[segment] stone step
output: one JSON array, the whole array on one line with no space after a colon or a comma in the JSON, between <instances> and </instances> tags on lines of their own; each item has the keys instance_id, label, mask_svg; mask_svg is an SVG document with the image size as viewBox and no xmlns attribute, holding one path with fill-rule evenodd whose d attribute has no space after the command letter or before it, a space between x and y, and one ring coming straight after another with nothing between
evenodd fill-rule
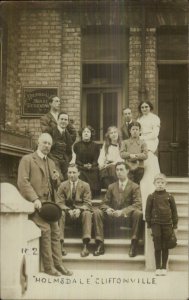
<instances>
[{"instance_id":1,"label":"stone step","mask_svg":"<svg viewBox=\"0 0 189 300\"><path fill-rule=\"evenodd\" d=\"M187 225L178 225L177 236L178 239L183 240L188 240L189 236L189 230Z\"/></svg>"},{"instance_id":2,"label":"stone step","mask_svg":"<svg viewBox=\"0 0 189 300\"><path fill-rule=\"evenodd\" d=\"M174 249L170 249L170 254L173 255L187 255L188 253L188 241L186 240L177 240L177 245Z\"/></svg>"},{"instance_id":3,"label":"stone step","mask_svg":"<svg viewBox=\"0 0 189 300\"><path fill-rule=\"evenodd\" d=\"M189 191L189 179L185 177L186 178L172 177L168 177L167 180L167 189L173 188L171 189L178 189L180 190L185 189Z\"/></svg>"},{"instance_id":4,"label":"stone step","mask_svg":"<svg viewBox=\"0 0 189 300\"><path fill-rule=\"evenodd\" d=\"M113 253L118 255L127 253L128 255L130 245L131 243L130 239L105 239L104 243L105 247L105 252L108 254L113 254ZM82 243L81 239L74 239L68 238L70 239L65 239L65 248L68 253L77 253L79 254L82 248ZM141 240L139 241L138 250L138 254L144 254L144 244L143 240ZM95 242L93 239L90 241L89 248L90 253L94 253L93 252L95 249Z\"/></svg>"},{"instance_id":5,"label":"stone step","mask_svg":"<svg viewBox=\"0 0 189 300\"><path fill-rule=\"evenodd\" d=\"M177 202L176 207L177 205L177 212L179 217L180 213L182 216L182 213L187 213L188 209L187 205L184 203L180 203L178 204Z\"/></svg>"},{"instance_id":6,"label":"stone step","mask_svg":"<svg viewBox=\"0 0 189 300\"><path fill-rule=\"evenodd\" d=\"M179 218L178 225L181 226L179 225L184 226L182 225L187 226L188 224L188 212L181 212L183 213L179 213L178 218Z\"/></svg>"},{"instance_id":7,"label":"stone step","mask_svg":"<svg viewBox=\"0 0 189 300\"><path fill-rule=\"evenodd\" d=\"M78 270L76 269L83 270L136 270L144 270L145 268L145 259L144 255L137 255L136 257L130 258L127 253L123 254L119 254L105 253L104 255L98 256L94 256L91 254L85 258L81 258L79 253L68 253L67 256L64 256L63 259L67 268Z\"/></svg>"},{"instance_id":8,"label":"stone step","mask_svg":"<svg viewBox=\"0 0 189 300\"><path fill-rule=\"evenodd\" d=\"M180 190L172 189L167 189L167 192L171 193L174 197L177 204L179 204L180 201L186 201L187 205L188 203L188 199L189 197L188 190L184 189Z\"/></svg>"},{"instance_id":9,"label":"stone step","mask_svg":"<svg viewBox=\"0 0 189 300\"><path fill-rule=\"evenodd\" d=\"M189 261L188 259L188 255L169 255L169 260L168 262L169 270L174 271L188 271L188 268L189 264L188 266Z\"/></svg>"}]
</instances>

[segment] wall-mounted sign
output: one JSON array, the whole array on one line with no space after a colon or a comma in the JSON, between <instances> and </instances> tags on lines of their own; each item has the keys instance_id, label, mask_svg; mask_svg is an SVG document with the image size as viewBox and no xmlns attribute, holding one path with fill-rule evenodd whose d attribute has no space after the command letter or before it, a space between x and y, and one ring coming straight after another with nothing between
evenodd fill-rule
<instances>
[{"instance_id":1,"label":"wall-mounted sign","mask_svg":"<svg viewBox=\"0 0 189 300\"><path fill-rule=\"evenodd\" d=\"M25 87L24 89L23 87L23 92L22 97L23 95L22 104L22 117L39 117L45 114L49 111L49 108L48 99L50 95L58 95L58 88L53 87L47 88L37 88Z\"/></svg>"}]
</instances>

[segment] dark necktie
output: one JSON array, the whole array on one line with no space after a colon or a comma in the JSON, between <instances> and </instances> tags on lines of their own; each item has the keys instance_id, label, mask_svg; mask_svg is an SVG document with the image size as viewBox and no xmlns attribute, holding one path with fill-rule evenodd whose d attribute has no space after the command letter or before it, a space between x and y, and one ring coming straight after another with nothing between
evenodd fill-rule
<instances>
[{"instance_id":1,"label":"dark necktie","mask_svg":"<svg viewBox=\"0 0 189 300\"><path fill-rule=\"evenodd\" d=\"M73 182L72 191L72 200L75 201L76 193L76 187L75 182Z\"/></svg>"},{"instance_id":2,"label":"dark necktie","mask_svg":"<svg viewBox=\"0 0 189 300\"><path fill-rule=\"evenodd\" d=\"M43 159L45 167L45 173L48 184L49 190L51 196L51 200L54 201L53 197L54 198L53 192L54 192L51 180L49 168L48 163L48 161L46 157L43 157Z\"/></svg>"}]
</instances>

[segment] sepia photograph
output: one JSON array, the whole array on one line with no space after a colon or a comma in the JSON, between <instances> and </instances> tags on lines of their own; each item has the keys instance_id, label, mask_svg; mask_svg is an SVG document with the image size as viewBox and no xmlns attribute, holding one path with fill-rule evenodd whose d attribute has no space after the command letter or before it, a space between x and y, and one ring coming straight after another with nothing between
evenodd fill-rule
<instances>
[{"instance_id":1,"label":"sepia photograph","mask_svg":"<svg viewBox=\"0 0 189 300\"><path fill-rule=\"evenodd\" d=\"M189 0L21 0L13 1L5 0L0 3L0 208L0 299L5 300L159 300L189 300L189 137L188 130L189 108Z\"/></svg>"}]
</instances>

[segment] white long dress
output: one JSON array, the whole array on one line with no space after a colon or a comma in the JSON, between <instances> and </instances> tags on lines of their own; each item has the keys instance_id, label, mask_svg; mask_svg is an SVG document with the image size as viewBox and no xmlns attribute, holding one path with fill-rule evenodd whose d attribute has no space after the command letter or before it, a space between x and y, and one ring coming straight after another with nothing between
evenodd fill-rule
<instances>
[{"instance_id":1,"label":"white long dress","mask_svg":"<svg viewBox=\"0 0 189 300\"><path fill-rule=\"evenodd\" d=\"M137 121L141 124L141 139L145 140L146 143L149 151L148 152L148 156L147 160L144 161L144 175L140 183L141 193L142 197L143 215L144 217L145 215L146 201L149 194L153 192L155 188L153 183L155 175L159 174L160 173L160 169L158 159L155 153L157 149L159 141L158 138L160 127L160 118L156 115L150 112L148 115L144 115L140 117Z\"/></svg>"}]
</instances>

